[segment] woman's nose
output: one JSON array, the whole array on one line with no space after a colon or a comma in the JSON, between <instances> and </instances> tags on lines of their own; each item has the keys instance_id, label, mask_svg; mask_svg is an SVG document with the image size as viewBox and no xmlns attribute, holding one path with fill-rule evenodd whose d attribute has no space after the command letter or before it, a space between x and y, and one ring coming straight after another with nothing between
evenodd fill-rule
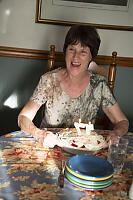
<instances>
[{"instance_id":1,"label":"woman's nose","mask_svg":"<svg viewBox=\"0 0 133 200\"><path fill-rule=\"evenodd\" d=\"M76 58L78 58L80 55L80 53L76 51L74 51L73 57Z\"/></svg>"}]
</instances>

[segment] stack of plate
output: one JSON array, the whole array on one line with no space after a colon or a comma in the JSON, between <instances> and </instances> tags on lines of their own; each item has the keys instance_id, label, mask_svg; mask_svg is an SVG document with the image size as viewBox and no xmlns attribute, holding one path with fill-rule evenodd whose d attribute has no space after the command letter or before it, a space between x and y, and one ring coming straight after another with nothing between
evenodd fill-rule
<instances>
[{"instance_id":1,"label":"stack of plate","mask_svg":"<svg viewBox=\"0 0 133 200\"><path fill-rule=\"evenodd\" d=\"M110 186L112 184L113 180L113 168L111 164L107 161L101 158L95 156L83 155L77 155L72 157L67 161L67 162L65 170L65 175L68 180L73 184L84 188L96 190L94 189L103 189Z\"/></svg>"}]
</instances>

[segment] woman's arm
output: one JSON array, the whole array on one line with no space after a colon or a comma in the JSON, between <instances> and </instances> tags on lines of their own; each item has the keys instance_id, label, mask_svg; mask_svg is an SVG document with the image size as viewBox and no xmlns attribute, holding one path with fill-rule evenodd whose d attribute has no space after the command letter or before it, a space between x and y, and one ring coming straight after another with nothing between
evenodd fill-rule
<instances>
[{"instance_id":1,"label":"woman's arm","mask_svg":"<svg viewBox=\"0 0 133 200\"><path fill-rule=\"evenodd\" d=\"M32 101L29 101L24 107L20 113L18 117L18 125L21 129L23 131L26 133L30 134L32 136L36 139L42 144L43 144L44 139L46 136L46 132L45 130L41 130L35 126L33 122L32 121L34 118L37 112L40 107L41 106L36 103Z\"/></svg>"},{"instance_id":2,"label":"woman's arm","mask_svg":"<svg viewBox=\"0 0 133 200\"><path fill-rule=\"evenodd\" d=\"M40 107L41 106L32 101L29 101L24 107L20 113L18 117L18 125L21 129L23 131L26 133L27 133L34 137L39 143L45 147L51 147L51 148L55 146L55 145L59 143L58 139L56 135L49 131L46 130L48 129L43 129L43 130L36 127L32 121L34 118L37 112Z\"/></svg>"},{"instance_id":3,"label":"woman's arm","mask_svg":"<svg viewBox=\"0 0 133 200\"><path fill-rule=\"evenodd\" d=\"M113 107L107 108L103 108L103 110L113 124L114 126L113 130L111 131L111 135L114 135L121 136L128 132L129 125L129 121L128 120L121 110L118 104L117 103L112 106Z\"/></svg>"}]
</instances>

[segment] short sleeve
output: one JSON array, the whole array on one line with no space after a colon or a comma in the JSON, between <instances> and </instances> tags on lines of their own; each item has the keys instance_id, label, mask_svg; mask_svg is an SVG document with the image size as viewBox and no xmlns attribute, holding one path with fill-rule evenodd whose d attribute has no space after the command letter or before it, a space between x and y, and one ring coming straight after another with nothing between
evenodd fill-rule
<instances>
[{"instance_id":1,"label":"short sleeve","mask_svg":"<svg viewBox=\"0 0 133 200\"><path fill-rule=\"evenodd\" d=\"M102 106L106 107L105 108L113 106L116 102L116 100L113 94L106 81L107 80L103 81L102 96Z\"/></svg>"},{"instance_id":2,"label":"short sleeve","mask_svg":"<svg viewBox=\"0 0 133 200\"><path fill-rule=\"evenodd\" d=\"M51 80L49 75L47 74L43 74L45 75L42 75L37 86L34 91L32 96L31 96L30 100L35 102L40 105L44 104L47 100L50 92L50 87L51 89L50 84L50 80Z\"/></svg>"}]
</instances>

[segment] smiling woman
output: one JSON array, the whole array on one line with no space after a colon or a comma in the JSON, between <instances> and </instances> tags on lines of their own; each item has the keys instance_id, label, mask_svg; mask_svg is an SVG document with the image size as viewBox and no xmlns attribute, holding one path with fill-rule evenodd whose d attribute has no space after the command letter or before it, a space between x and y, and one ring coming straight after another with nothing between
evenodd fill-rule
<instances>
[{"instance_id":1,"label":"smiling woman","mask_svg":"<svg viewBox=\"0 0 133 200\"><path fill-rule=\"evenodd\" d=\"M75 25L70 28L65 38L63 50L65 57L66 67L60 67L54 70L48 72L41 76L39 82L27 104L22 109L18 117L18 124L22 131L27 133L37 139L40 144L49 147L53 147L58 144L58 138L51 132L46 130L49 128L58 128L62 127L66 128L70 127L74 127L74 123L80 118L82 122L87 124L90 122L95 123L98 112L101 106L103 110L108 117L114 126L114 129L111 131L109 136L113 138L117 135L121 136L127 132L128 126L128 121L127 119L120 109L116 100L107 83L105 78L97 74L90 71L89 68L91 61L97 56L101 40L99 35L97 31L94 27L85 26L81 25ZM41 106L43 106L43 113L42 120L40 128L36 127L33 120L36 114Z\"/></svg>"}]
</instances>

